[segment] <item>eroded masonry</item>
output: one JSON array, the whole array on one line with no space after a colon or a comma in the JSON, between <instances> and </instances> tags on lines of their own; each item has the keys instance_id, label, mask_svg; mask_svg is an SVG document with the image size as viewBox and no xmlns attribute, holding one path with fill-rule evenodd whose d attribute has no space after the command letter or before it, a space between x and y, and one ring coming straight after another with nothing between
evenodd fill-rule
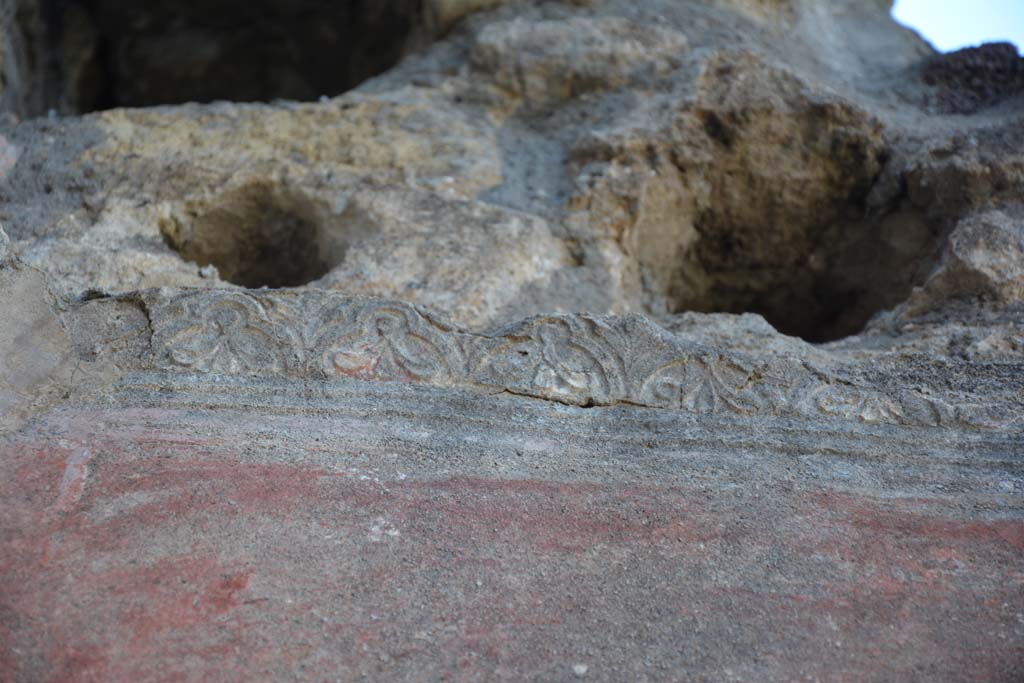
<instances>
[{"instance_id":1,"label":"eroded masonry","mask_svg":"<svg viewBox=\"0 0 1024 683\"><path fill-rule=\"evenodd\" d=\"M1018 680L1024 665L1024 67L1016 47L994 43L943 55L890 18L886 0L391 0L384 2L9 0L0 4L0 680L533 680Z\"/></svg>"}]
</instances>

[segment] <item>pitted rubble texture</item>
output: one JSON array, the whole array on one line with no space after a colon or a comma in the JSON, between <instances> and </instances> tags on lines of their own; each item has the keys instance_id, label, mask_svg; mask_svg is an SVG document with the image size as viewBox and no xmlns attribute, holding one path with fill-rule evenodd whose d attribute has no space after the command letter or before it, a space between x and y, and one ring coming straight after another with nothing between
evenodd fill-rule
<instances>
[{"instance_id":1,"label":"pitted rubble texture","mask_svg":"<svg viewBox=\"0 0 1024 683\"><path fill-rule=\"evenodd\" d=\"M649 2L516 2L469 16L437 41L351 92L318 102L230 103L106 111L78 118L37 119L3 126L6 167L2 221L22 260L47 272L62 295L74 298L91 289L115 294L158 286L305 286L400 299L425 305L463 325L483 329L536 314L641 312L670 325L673 315L687 311L761 314L781 332L817 342L848 337L889 311L908 319L982 293L967 329L993 308L1017 305L1021 273L1000 247L983 243L938 281L934 275L966 252L952 253L981 220L1019 244L1024 137L1018 74L1021 60L1008 45L940 57L886 15L884 3ZM423 25L436 34L461 15L458 7L424 9ZM997 284L963 281L1001 257L1008 263ZM1018 348L1012 336L996 346Z\"/></svg>"},{"instance_id":2,"label":"pitted rubble texture","mask_svg":"<svg viewBox=\"0 0 1024 683\"><path fill-rule=\"evenodd\" d=\"M886 0L390 0L382 3L0 1L0 579L0 680L15 680L872 680L1021 680L1024 648L1024 58L1000 43L943 55L890 18Z\"/></svg>"}]
</instances>

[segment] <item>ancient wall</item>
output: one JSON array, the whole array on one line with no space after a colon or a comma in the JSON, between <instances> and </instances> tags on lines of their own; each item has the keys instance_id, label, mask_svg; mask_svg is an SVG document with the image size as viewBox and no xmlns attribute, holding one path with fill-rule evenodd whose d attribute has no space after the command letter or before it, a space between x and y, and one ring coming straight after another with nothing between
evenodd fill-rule
<instances>
[{"instance_id":1,"label":"ancient wall","mask_svg":"<svg viewBox=\"0 0 1024 683\"><path fill-rule=\"evenodd\" d=\"M0 676L1 680L317 679L878 680L1017 680L1024 664L1022 562L1024 530L1024 59L1005 43L941 54L889 17L889 2L850 0L667 0L296 2L6 2L0 15L0 262Z\"/></svg>"}]
</instances>

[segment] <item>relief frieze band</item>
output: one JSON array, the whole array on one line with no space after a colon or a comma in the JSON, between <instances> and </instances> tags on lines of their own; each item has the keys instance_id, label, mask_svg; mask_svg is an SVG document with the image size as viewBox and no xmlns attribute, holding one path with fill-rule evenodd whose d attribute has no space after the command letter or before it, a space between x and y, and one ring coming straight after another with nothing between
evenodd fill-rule
<instances>
[{"instance_id":1,"label":"relief frieze band","mask_svg":"<svg viewBox=\"0 0 1024 683\"><path fill-rule=\"evenodd\" d=\"M1013 419L1013 407L948 400L925 387L879 387L839 369L825 370L799 358L756 358L683 340L641 315L593 317L585 315L547 316L528 319L496 331L477 333L459 329L410 304L318 290L204 290L151 290L140 294L148 310L152 329L152 364L163 370L232 375L336 378L486 388L578 406L603 406L624 403L698 413L730 412L735 414L827 417L868 422L928 426L993 426Z\"/></svg>"}]
</instances>

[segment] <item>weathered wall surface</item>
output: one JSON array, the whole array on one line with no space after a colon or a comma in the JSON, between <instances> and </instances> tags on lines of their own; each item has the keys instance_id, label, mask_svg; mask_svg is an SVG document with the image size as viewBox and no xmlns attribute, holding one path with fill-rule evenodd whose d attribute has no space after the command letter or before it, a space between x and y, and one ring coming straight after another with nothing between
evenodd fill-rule
<instances>
[{"instance_id":1,"label":"weathered wall surface","mask_svg":"<svg viewBox=\"0 0 1024 683\"><path fill-rule=\"evenodd\" d=\"M889 18L887 2L805 0L135 3L92 0L6 13L0 133L0 573L0 680L322 679L609 680L1019 680L1024 658L1024 62L1010 46L990 45L943 56ZM19 39L59 17L50 71L34 76Z\"/></svg>"},{"instance_id":2,"label":"weathered wall surface","mask_svg":"<svg viewBox=\"0 0 1024 683\"><path fill-rule=\"evenodd\" d=\"M1020 58L998 45L942 57L888 18L884 4L607 2L519 3L470 17L442 40L348 95L315 103L231 104L102 112L81 118L27 122L4 131L9 157L24 159L6 174L4 223L24 260L50 272L63 292L73 296L92 288L114 293L153 286L307 285L398 297L430 306L464 324L485 327L537 313L641 311L660 317L687 310L760 313L783 332L820 342L860 331L874 313L895 308L928 281L913 310L940 308L961 294L980 293L1000 307L1020 301L1002 294L1020 274L952 265L965 257L952 253L980 221L1019 241L1022 174ZM261 99L229 88L246 80L186 69L168 57L166 67L208 91L199 98ZM424 26L446 26L471 4L417 9ZM1004 251L982 242L967 259L988 262ZM240 68L247 53L243 44L223 60ZM171 76L144 80L174 92ZM134 17L152 33L165 22ZM266 54L274 55L272 37L263 37Z\"/></svg>"},{"instance_id":3,"label":"weathered wall surface","mask_svg":"<svg viewBox=\"0 0 1024 683\"><path fill-rule=\"evenodd\" d=\"M155 379L151 376L127 385L105 405L64 407L3 444L2 604L0 672L12 680L360 680L575 680L622 681L736 680L1015 681L1021 664L1021 525L1019 447L1004 437L942 430L851 430L835 424L770 432L748 420L631 408L571 408L525 398L429 389L399 383L341 382L315 388L294 384Z\"/></svg>"}]
</instances>

